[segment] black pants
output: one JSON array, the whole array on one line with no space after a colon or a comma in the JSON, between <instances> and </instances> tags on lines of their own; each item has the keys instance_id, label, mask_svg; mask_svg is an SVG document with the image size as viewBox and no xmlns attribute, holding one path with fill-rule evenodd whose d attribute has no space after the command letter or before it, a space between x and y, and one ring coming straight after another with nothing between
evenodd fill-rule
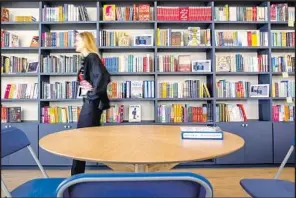
<instances>
[{"instance_id":1,"label":"black pants","mask_svg":"<svg viewBox=\"0 0 296 198\"><path fill-rule=\"evenodd\" d=\"M77 128L91 127L95 126L99 126L101 125L100 121L102 112L102 110L98 109L99 104L99 100L92 101L85 99L83 101L83 105L81 110L77 125ZM85 167L86 163L85 161L73 160L73 162L71 170L71 175L73 175L86 172L85 171Z\"/></svg>"}]
</instances>

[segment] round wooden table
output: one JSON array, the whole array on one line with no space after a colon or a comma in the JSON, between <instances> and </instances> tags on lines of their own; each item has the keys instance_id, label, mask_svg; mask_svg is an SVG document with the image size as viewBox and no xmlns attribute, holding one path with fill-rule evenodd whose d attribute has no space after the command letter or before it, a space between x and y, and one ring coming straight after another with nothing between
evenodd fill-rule
<instances>
[{"instance_id":1,"label":"round wooden table","mask_svg":"<svg viewBox=\"0 0 296 198\"><path fill-rule=\"evenodd\" d=\"M123 126L107 126L83 128L64 131L51 134L44 137L40 140L39 145L45 150L57 155L80 160L98 162L105 164L114 170L119 171L162 171L170 169L180 163L194 161L198 161L216 158L222 156L229 154L241 148L244 144L244 140L240 137L231 133L224 132L224 140L181 140L180 126L148 125L125 125Z\"/></svg>"}]
</instances>

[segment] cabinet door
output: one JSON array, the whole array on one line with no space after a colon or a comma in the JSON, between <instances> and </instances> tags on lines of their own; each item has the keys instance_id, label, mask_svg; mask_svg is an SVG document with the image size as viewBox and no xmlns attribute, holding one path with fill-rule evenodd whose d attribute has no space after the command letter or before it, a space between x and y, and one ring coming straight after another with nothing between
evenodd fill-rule
<instances>
[{"instance_id":1,"label":"cabinet door","mask_svg":"<svg viewBox=\"0 0 296 198\"><path fill-rule=\"evenodd\" d=\"M287 123L279 122L277 123L273 123L274 141L274 163L280 163L282 162L290 147L295 137L295 124L293 123ZM288 161L288 163L294 163L295 161L295 150L294 150Z\"/></svg>"},{"instance_id":2,"label":"cabinet door","mask_svg":"<svg viewBox=\"0 0 296 198\"><path fill-rule=\"evenodd\" d=\"M222 157L217 158L216 161L217 164L243 164L244 162L244 147L242 147L242 148L234 152ZM237 135L243 138L243 132L244 126L243 128L242 123L217 123L217 127L218 126L224 131L232 133Z\"/></svg>"},{"instance_id":3,"label":"cabinet door","mask_svg":"<svg viewBox=\"0 0 296 198\"><path fill-rule=\"evenodd\" d=\"M9 156L7 156L1 159L1 166L5 166L9 165ZM1 130L2 128L1 132L3 132L3 129L9 127L9 124L6 124L2 123L1 126Z\"/></svg>"},{"instance_id":4,"label":"cabinet door","mask_svg":"<svg viewBox=\"0 0 296 198\"><path fill-rule=\"evenodd\" d=\"M71 165L72 161L70 158L62 157L51 153L47 151L46 151L40 147L39 148L39 158L42 165L60 166L61 165ZM40 124L39 127L39 139L40 139L47 135L57 132L65 130L68 130L68 125L64 124Z\"/></svg>"},{"instance_id":5,"label":"cabinet door","mask_svg":"<svg viewBox=\"0 0 296 198\"><path fill-rule=\"evenodd\" d=\"M37 157L38 155L38 123L10 123L12 124L8 124L8 127L15 127L23 131L29 140L31 144L31 146ZM36 166L37 165L33 157L27 148L23 148L23 149L9 156L9 165L20 165L18 166L27 165L32 165ZM3 127L6 127L7 125L6 126Z\"/></svg>"},{"instance_id":6,"label":"cabinet door","mask_svg":"<svg viewBox=\"0 0 296 198\"><path fill-rule=\"evenodd\" d=\"M243 136L245 140L245 163L248 164L254 164L273 163L272 139L272 123L270 122L263 121L261 122L249 122L245 124Z\"/></svg>"}]
</instances>

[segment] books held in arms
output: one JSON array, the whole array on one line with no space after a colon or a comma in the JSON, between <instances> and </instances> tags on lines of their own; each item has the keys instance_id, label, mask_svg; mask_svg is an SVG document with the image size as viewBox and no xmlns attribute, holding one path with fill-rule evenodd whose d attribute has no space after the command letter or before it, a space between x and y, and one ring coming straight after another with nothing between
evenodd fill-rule
<instances>
[{"instance_id":1,"label":"books held in arms","mask_svg":"<svg viewBox=\"0 0 296 198\"><path fill-rule=\"evenodd\" d=\"M141 106L139 105L130 105L129 108L129 122L141 122Z\"/></svg>"},{"instance_id":2,"label":"books held in arms","mask_svg":"<svg viewBox=\"0 0 296 198\"><path fill-rule=\"evenodd\" d=\"M188 139L205 140L223 140L223 132L219 127L201 126L196 126L194 127L180 127L181 129L181 135L182 139Z\"/></svg>"}]
</instances>

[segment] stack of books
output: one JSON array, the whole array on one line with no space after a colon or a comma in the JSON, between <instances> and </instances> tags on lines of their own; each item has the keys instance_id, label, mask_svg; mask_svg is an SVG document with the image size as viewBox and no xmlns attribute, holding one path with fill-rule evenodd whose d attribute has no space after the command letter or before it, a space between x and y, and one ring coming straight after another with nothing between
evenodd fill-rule
<instances>
[{"instance_id":1,"label":"stack of books","mask_svg":"<svg viewBox=\"0 0 296 198\"><path fill-rule=\"evenodd\" d=\"M199 126L195 126L193 127L181 127L181 135L182 139L188 139L205 140L223 140L223 131L219 128L221 127Z\"/></svg>"}]
</instances>

